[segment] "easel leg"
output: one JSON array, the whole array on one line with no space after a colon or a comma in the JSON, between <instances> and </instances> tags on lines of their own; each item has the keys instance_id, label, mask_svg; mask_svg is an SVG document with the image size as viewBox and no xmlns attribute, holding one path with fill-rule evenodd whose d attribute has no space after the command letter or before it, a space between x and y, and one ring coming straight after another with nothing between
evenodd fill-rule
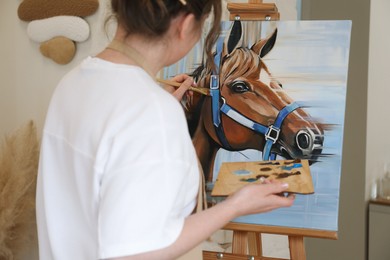
<instances>
[{"instance_id":1,"label":"easel leg","mask_svg":"<svg viewBox=\"0 0 390 260\"><path fill-rule=\"evenodd\" d=\"M248 247L249 255L254 256L262 256L262 245L261 234L257 232L248 232Z\"/></svg>"},{"instance_id":2,"label":"easel leg","mask_svg":"<svg viewBox=\"0 0 390 260\"><path fill-rule=\"evenodd\" d=\"M289 236L289 241L290 259L293 260L306 260L306 257L304 245L303 236Z\"/></svg>"},{"instance_id":3,"label":"easel leg","mask_svg":"<svg viewBox=\"0 0 390 260\"><path fill-rule=\"evenodd\" d=\"M283 260L280 258L270 258L262 256L262 249L261 232L235 231L233 233L232 253L218 253L206 251L203 252L203 260L213 260L218 259L235 260L242 259L240 260L253 259L278 259ZM288 235L290 255L290 260L306 260L306 255L304 245L304 237L297 235Z\"/></svg>"},{"instance_id":4,"label":"easel leg","mask_svg":"<svg viewBox=\"0 0 390 260\"><path fill-rule=\"evenodd\" d=\"M243 254L241 255L247 254L248 246L248 232L244 231L234 231L233 234L232 248L232 252L236 254Z\"/></svg>"},{"instance_id":5,"label":"easel leg","mask_svg":"<svg viewBox=\"0 0 390 260\"><path fill-rule=\"evenodd\" d=\"M246 255L248 254L251 256L262 256L262 251L261 234L257 232L235 231L234 230L233 235L232 252L236 254Z\"/></svg>"}]
</instances>

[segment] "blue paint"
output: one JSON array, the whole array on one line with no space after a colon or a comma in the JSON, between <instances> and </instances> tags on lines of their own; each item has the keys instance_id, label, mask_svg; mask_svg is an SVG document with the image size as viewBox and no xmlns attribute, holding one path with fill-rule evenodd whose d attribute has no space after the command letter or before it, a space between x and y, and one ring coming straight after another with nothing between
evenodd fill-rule
<instances>
[{"instance_id":1,"label":"blue paint","mask_svg":"<svg viewBox=\"0 0 390 260\"><path fill-rule=\"evenodd\" d=\"M243 169L239 170L237 170L233 172L234 174L239 175L247 175L251 174L251 172L247 170Z\"/></svg>"},{"instance_id":2,"label":"blue paint","mask_svg":"<svg viewBox=\"0 0 390 260\"><path fill-rule=\"evenodd\" d=\"M297 168L302 168L302 164L300 163L295 163L291 166L282 166L281 168L284 170L291 170Z\"/></svg>"},{"instance_id":3,"label":"blue paint","mask_svg":"<svg viewBox=\"0 0 390 260\"><path fill-rule=\"evenodd\" d=\"M256 178L248 178L246 179L242 179L239 181L248 182L250 183L255 182L259 180Z\"/></svg>"}]
</instances>

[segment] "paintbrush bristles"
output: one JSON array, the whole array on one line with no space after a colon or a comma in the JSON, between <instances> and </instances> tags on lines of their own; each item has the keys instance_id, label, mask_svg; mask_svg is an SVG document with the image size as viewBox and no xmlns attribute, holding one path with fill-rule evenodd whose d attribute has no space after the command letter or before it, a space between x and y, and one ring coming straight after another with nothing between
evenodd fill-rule
<instances>
[{"instance_id":1,"label":"paintbrush bristles","mask_svg":"<svg viewBox=\"0 0 390 260\"><path fill-rule=\"evenodd\" d=\"M175 87L177 88L181 86L181 83L172 81L169 80L156 78L156 81L160 83ZM190 87L189 90L199 93L203 95L210 95L210 92L208 88L194 87Z\"/></svg>"}]
</instances>

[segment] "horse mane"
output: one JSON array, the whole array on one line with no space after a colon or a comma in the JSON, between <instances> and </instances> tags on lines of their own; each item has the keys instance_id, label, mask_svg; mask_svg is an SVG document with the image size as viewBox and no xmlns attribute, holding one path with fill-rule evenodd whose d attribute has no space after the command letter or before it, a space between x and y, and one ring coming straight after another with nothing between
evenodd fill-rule
<instances>
[{"instance_id":1,"label":"horse mane","mask_svg":"<svg viewBox=\"0 0 390 260\"><path fill-rule=\"evenodd\" d=\"M258 64L253 64L253 66L241 66L242 62L252 58L252 60L257 60L251 52L249 48L239 47L231 51L231 53L227 55L222 58L222 63L225 64L221 70L221 75L223 75L223 81L224 81L233 74L244 75L250 73L259 73L258 68ZM195 93L194 92L194 96L190 103L186 105L187 110L186 112L187 122L190 134L192 138L199 123L200 118L201 114L201 109L205 99L205 96ZM199 86L204 87L208 87L209 82L209 78L211 74L211 68L206 67L204 62L202 63L192 71L189 75L194 78L195 82L197 82Z\"/></svg>"}]
</instances>

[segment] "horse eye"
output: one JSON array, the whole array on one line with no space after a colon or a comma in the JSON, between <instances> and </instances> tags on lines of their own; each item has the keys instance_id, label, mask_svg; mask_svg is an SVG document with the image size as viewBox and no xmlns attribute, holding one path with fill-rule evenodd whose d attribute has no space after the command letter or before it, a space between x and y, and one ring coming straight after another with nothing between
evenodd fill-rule
<instances>
[{"instance_id":1,"label":"horse eye","mask_svg":"<svg viewBox=\"0 0 390 260\"><path fill-rule=\"evenodd\" d=\"M246 83L242 81L235 81L237 82L233 82L230 87L232 90L233 91L237 93L244 93L250 90L250 89Z\"/></svg>"}]
</instances>

